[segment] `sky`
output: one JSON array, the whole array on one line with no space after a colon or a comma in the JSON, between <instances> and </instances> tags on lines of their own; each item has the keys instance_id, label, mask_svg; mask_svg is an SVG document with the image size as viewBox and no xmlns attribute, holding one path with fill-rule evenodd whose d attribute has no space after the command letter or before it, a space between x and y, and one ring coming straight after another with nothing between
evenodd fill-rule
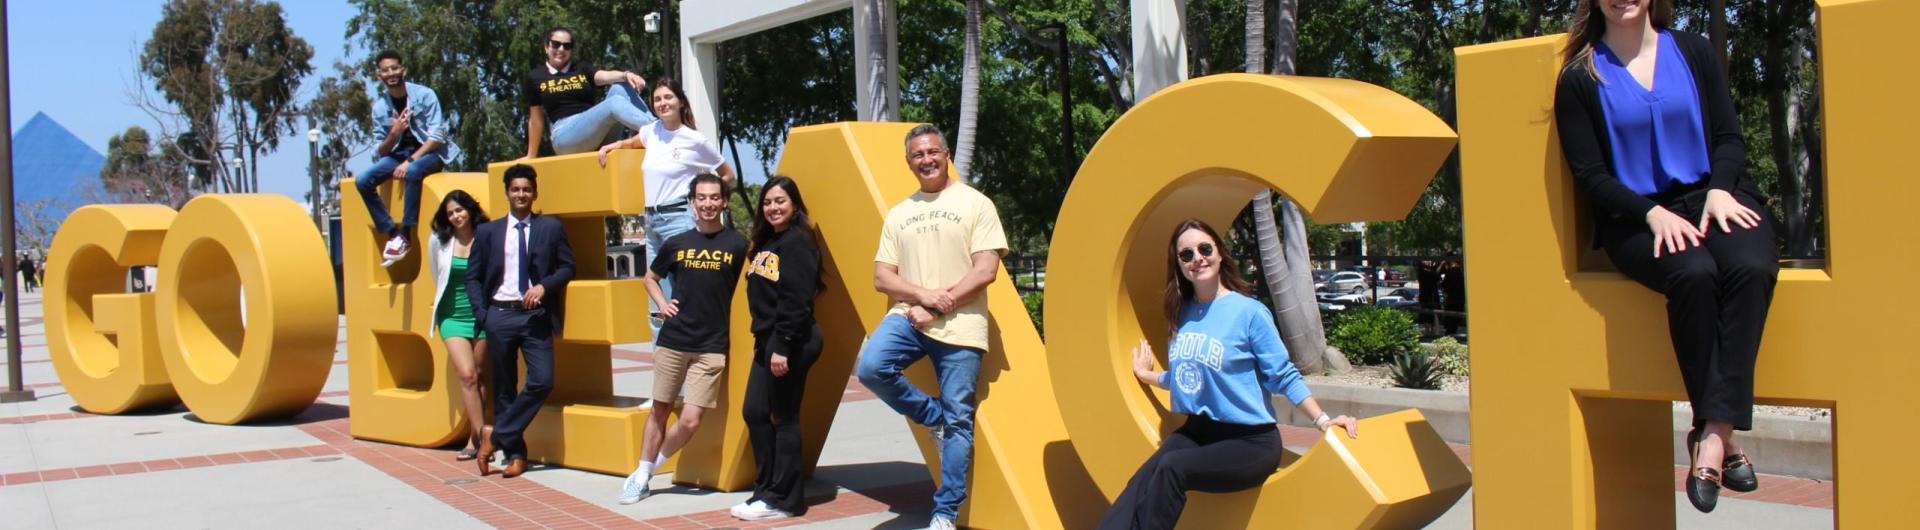
<instances>
[{"instance_id":1,"label":"sky","mask_svg":"<svg viewBox=\"0 0 1920 530\"><path fill-rule=\"evenodd\" d=\"M134 68L138 54L161 16L161 0L10 0L6 2L11 129L17 130L38 111L46 114L105 156L109 138L136 124L157 135L159 123L133 103L130 90L152 90L140 82ZM293 30L313 47L315 73L303 81L298 100L305 102L317 92L317 82L337 59L364 57L365 51L344 49L346 24L355 11L343 0L299 0L281 3ZM304 205L304 195L309 189L307 140L303 134L282 139L279 151L262 158L260 179L262 191L287 194ZM360 159L349 167L356 170L368 164Z\"/></svg>"},{"instance_id":2,"label":"sky","mask_svg":"<svg viewBox=\"0 0 1920 530\"><path fill-rule=\"evenodd\" d=\"M162 0L6 0L11 130L17 130L37 112L43 112L105 156L109 138L136 124L156 134L160 131L157 121L131 102L130 90L152 91L151 86L142 84L134 68L138 55L161 15ZM315 54L310 63L316 71L303 81L298 99L305 102L317 93L318 80L331 73L335 60L355 61L368 55L367 50L347 48L346 27L355 10L345 0L297 0L280 2L293 31L313 47ZM302 133L282 139L279 151L262 158L260 179L262 191L289 195L303 205L311 183L308 176L308 141ZM751 181L764 180L748 146L741 146L744 168L735 168ZM358 156L348 166L356 173L370 162Z\"/></svg>"}]
</instances>

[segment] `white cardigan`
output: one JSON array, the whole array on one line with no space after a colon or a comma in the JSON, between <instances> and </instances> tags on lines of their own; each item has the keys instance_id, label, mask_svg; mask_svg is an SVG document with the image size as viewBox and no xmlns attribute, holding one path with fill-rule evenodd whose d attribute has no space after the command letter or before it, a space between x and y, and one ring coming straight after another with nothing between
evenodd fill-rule
<instances>
[{"instance_id":1,"label":"white cardigan","mask_svg":"<svg viewBox=\"0 0 1920 530\"><path fill-rule=\"evenodd\" d=\"M453 257L453 246L442 243L439 237L429 232L426 238L428 243L426 256L435 279L432 307L429 317L430 337L436 337L438 331L437 318L439 305L449 285L450 268ZM465 282L465 277L451 280Z\"/></svg>"}]
</instances>

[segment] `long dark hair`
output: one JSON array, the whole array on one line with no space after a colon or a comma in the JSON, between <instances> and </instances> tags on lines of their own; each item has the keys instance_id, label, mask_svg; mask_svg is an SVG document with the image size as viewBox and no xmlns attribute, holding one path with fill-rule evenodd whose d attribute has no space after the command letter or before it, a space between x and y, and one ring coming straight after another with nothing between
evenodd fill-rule
<instances>
[{"instance_id":1,"label":"long dark hair","mask_svg":"<svg viewBox=\"0 0 1920 530\"><path fill-rule=\"evenodd\" d=\"M679 113L682 126L697 129L694 116L691 112L690 104L679 82L672 77L663 75L656 79L654 85L650 88L645 96L648 112L653 113L652 96L658 89L664 87L669 89L679 103L680 109Z\"/></svg>"},{"instance_id":2,"label":"long dark hair","mask_svg":"<svg viewBox=\"0 0 1920 530\"><path fill-rule=\"evenodd\" d=\"M794 209L789 225L789 230L803 229L818 253L818 249L822 247L818 232L812 223L807 207L796 182L790 177L783 175L773 175L763 186L761 196L753 206L753 225L751 234L749 255L754 255L763 250L775 233L773 225L765 218L763 205L770 190L777 188L786 192ZM822 269L817 276L816 294L825 289L828 271Z\"/></svg>"},{"instance_id":3,"label":"long dark hair","mask_svg":"<svg viewBox=\"0 0 1920 530\"><path fill-rule=\"evenodd\" d=\"M1600 0L1579 0L1570 21L1567 41L1561 52L1563 60L1562 69L1579 69L1596 80L1600 80L1593 58L1593 46L1600 42L1606 29L1605 16L1596 5ZM1674 11L1671 0L1648 0L1647 13L1654 28L1664 30L1671 27Z\"/></svg>"},{"instance_id":4,"label":"long dark hair","mask_svg":"<svg viewBox=\"0 0 1920 530\"><path fill-rule=\"evenodd\" d=\"M1167 320L1170 340L1177 330L1180 312L1183 305L1194 297L1195 291L1194 284L1183 276L1178 255L1180 237L1189 230L1197 230L1207 235L1212 241L1215 248L1215 256L1219 262L1219 275L1221 283L1229 290L1250 296L1251 291L1250 284L1241 276L1237 263L1224 245L1224 241L1210 225L1196 218L1190 218L1181 222L1172 233L1168 246L1167 257L1167 279L1162 312Z\"/></svg>"},{"instance_id":5,"label":"long dark hair","mask_svg":"<svg viewBox=\"0 0 1920 530\"><path fill-rule=\"evenodd\" d=\"M441 243L445 243L453 236L454 228L449 220L446 207L448 203L456 203L466 209L469 215L469 227L476 227L489 221L488 216L473 197L465 191L455 189L445 197L436 210L431 225L432 231Z\"/></svg>"},{"instance_id":6,"label":"long dark hair","mask_svg":"<svg viewBox=\"0 0 1920 530\"><path fill-rule=\"evenodd\" d=\"M766 219L763 206L768 192L776 187L787 193L794 208L794 213L790 221L790 227L812 228L810 216L797 184L792 178L785 175L774 175L764 184L759 199L752 205L753 223L750 239L751 245L750 253L758 253L775 234L773 225Z\"/></svg>"}]
</instances>

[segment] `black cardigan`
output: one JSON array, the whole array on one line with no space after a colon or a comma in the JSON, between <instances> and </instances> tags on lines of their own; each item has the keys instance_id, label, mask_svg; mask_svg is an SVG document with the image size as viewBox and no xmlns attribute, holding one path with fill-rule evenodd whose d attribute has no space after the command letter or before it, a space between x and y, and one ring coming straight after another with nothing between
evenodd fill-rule
<instances>
[{"instance_id":1,"label":"black cardigan","mask_svg":"<svg viewBox=\"0 0 1920 530\"><path fill-rule=\"evenodd\" d=\"M1606 120L1599 97L1599 84L1584 68L1563 68L1558 80L1554 107L1562 151L1578 189L1590 202L1595 222L1641 221L1657 202L1626 187L1615 175ZM1725 78L1711 50L1711 42L1701 36L1675 31L1667 31L1683 54L1699 93L1706 142L1710 150L1711 171L1707 182L1710 188L1733 192L1736 188L1744 190L1757 199L1762 199L1745 169L1746 146Z\"/></svg>"}]
</instances>

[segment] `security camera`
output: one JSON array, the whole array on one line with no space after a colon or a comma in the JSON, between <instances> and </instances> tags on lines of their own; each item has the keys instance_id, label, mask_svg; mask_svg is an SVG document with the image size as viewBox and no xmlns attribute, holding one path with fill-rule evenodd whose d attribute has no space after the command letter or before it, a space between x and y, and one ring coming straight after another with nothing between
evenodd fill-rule
<instances>
[{"instance_id":1,"label":"security camera","mask_svg":"<svg viewBox=\"0 0 1920 530\"><path fill-rule=\"evenodd\" d=\"M661 14L658 12L652 12L643 17L645 33L659 33L661 25Z\"/></svg>"}]
</instances>

